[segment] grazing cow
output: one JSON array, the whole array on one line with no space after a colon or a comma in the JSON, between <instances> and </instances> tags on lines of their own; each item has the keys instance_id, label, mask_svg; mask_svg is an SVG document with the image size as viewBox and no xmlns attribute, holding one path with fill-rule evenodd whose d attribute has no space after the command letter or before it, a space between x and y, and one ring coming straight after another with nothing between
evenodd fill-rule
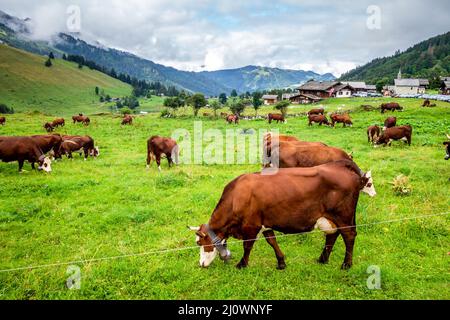
<instances>
[{"instance_id":1,"label":"grazing cow","mask_svg":"<svg viewBox=\"0 0 450 320\"><path fill-rule=\"evenodd\" d=\"M281 114L268 114L268 121L270 125L273 122L271 121L276 121L278 123L283 122L281 123L286 123L285 117Z\"/></svg>"},{"instance_id":2,"label":"grazing cow","mask_svg":"<svg viewBox=\"0 0 450 320\"><path fill-rule=\"evenodd\" d=\"M331 117L331 122L332 127L334 127L336 123L342 123L343 125L343 127L350 126L350 127L353 126L353 123L349 115L347 114L339 115L341 114L332 114Z\"/></svg>"},{"instance_id":3,"label":"grazing cow","mask_svg":"<svg viewBox=\"0 0 450 320\"><path fill-rule=\"evenodd\" d=\"M313 115L324 115L325 110L322 108L318 108L320 109L313 109L308 112L308 116Z\"/></svg>"},{"instance_id":4,"label":"grazing cow","mask_svg":"<svg viewBox=\"0 0 450 320\"><path fill-rule=\"evenodd\" d=\"M422 107L429 107L431 103L429 99L427 99L423 102Z\"/></svg>"},{"instance_id":5,"label":"grazing cow","mask_svg":"<svg viewBox=\"0 0 450 320\"><path fill-rule=\"evenodd\" d=\"M4 126L6 123L6 118L4 117L0 117L0 125Z\"/></svg>"},{"instance_id":6,"label":"grazing cow","mask_svg":"<svg viewBox=\"0 0 450 320\"><path fill-rule=\"evenodd\" d=\"M122 121L121 125L132 125L133 121L133 117L130 115L125 115Z\"/></svg>"},{"instance_id":7,"label":"grazing cow","mask_svg":"<svg viewBox=\"0 0 450 320\"><path fill-rule=\"evenodd\" d=\"M380 131L381 133L380 127L379 127L375 125L374 126L370 126L367 131L368 138L368 142L371 143L375 143L379 136L380 136Z\"/></svg>"},{"instance_id":8,"label":"grazing cow","mask_svg":"<svg viewBox=\"0 0 450 320\"><path fill-rule=\"evenodd\" d=\"M42 151L45 154L49 153L52 150L55 158L60 158L59 152L61 144L63 140L61 136L58 134L52 134L50 135L35 135L30 137L38 146Z\"/></svg>"},{"instance_id":9,"label":"grazing cow","mask_svg":"<svg viewBox=\"0 0 450 320\"><path fill-rule=\"evenodd\" d=\"M85 116L84 116L80 114L80 115L72 117L74 125L76 123L81 123L87 126L90 124L90 120L89 117Z\"/></svg>"},{"instance_id":10,"label":"grazing cow","mask_svg":"<svg viewBox=\"0 0 450 320\"><path fill-rule=\"evenodd\" d=\"M378 145L384 144L384 146L388 145L391 146L393 140L402 140L410 146L411 145L412 135L412 128L409 124L404 126L400 126L386 129L378 139L376 143Z\"/></svg>"},{"instance_id":11,"label":"grazing cow","mask_svg":"<svg viewBox=\"0 0 450 320\"><path fill-rule=\"evenodd\" d=\"M151 160L155 159L158 166L158 170L161 171L161 156L166 155L169 165L169 169L174 162L173 159L175 160L175 164L178 165L179 163L179 147L176 142L176 141L170 138L166 138L158 136L153 136L148 140L147 145L147 168L150 168Z\"/></svg>"},{"instance_id":12,"label":"grazing cow","mask_svg":"<svg viewBox=\"0 0 450 320\"><path fill-rule=\"evenodd\" d=\"M57 128L58 127L64 127L65 125L65 119L63 118L60 118L56 119L51 123L53 127Z\"/></svg>"},{"instance_id":13,"label":"grazing cow","mask_svg":"<svg viewBox=\"0 0 450 320\"><path fill-rule=\"evenodd\" d=\"M84 160L86 161L89 156L91 156L95 158L99 156L100 154L99 148L95 146L94 140L89 136L69 136L67 135L62 137L63 139L60 150L58 154L60 158L64 153L69 159L73 159L72 152L80 152L81 155L84 151Z\"/></svg>"},{"instance_id":14,"label":"grazing cow","mask_svg":"<svg viewBox=\"0 0 450 320\"><path fill-rule=\"evenodd\" d=\"M328 120L325 115L321 115L311 114L308 117L309 122L309 126L312 126L314 122L315 123L318 123L320 127L323 124L328 126L329 124Z\"/></svg>"},{"instance_id":15,"label":"grazing cow","mask_svg":"<svg viewBox=\"0 0 450 320\"><path fill-rule=\"evenodd\" d=\"M398 103L394 103L392 102L390 103L383 103L381 106L381 113L385 113L385 111L394 111L399 110L397 111L402 111L403 109Z\"/></svg>"},{"instance_id":16,"label":"grazing cow","mask_svg":"<svg viewBox=\"0 0 450 320\"><path fill-rule=\"evenodd\" d=\"M55 128L52 124L53 123L47 123L49 122L45 123L43 127L44 127L44 129L48 132L53 132Z\"/></svg>"},{"instance_id":17,"label":"grazing cow","mask_svg":"<svg viewBox=\"0 0 450 320\"><path fill-rule=\"evenodd\" d=\"M232 124L234 121L234 124L239 124L239 117L236 115L228 115L226 119L226 122L227 120L228 124Z\"/></svg>"},{"instance_id":18,"label":"grazing cow","mask_svg":"<svg viewBox=\"0 0 450 320\"><path fill-rule=\"evenodd\" d=\"M210 114L208 113L203 113L203 117L210 117Z\"/></svg>"},{"instance_id":19,"label":"grazing cow","mask_svg":"<svg viewBox=\"0 0 450 320\"><path fill-rule=\"evenodd\" d=\"M395 117L390 117L386 119L384 123L384 127L383 130L385 130L389 128L395 127L397 124L397 118Z\"/></svg>"},{"instance_id":20,"label":"grazing cow","mask_svg":"<svg viewBox=\"0 0 450 320\"><path fill-rule=\"evenodd\" d=\"M280 142L278 146L273 147L271 151L271 166L278 168L307 167L312 167L335 161L346 160L352 160L352 156L339 148L329 147L319 142Z\"/></svg>"},{"instance_id":21,"label":"grazing cow","mask_svg":"<svg viewBox=\"0 0 450 320\"><path fill-rule=\"evenodd\" d=\"M200 247L200 267L208 268L218 254L223 261L231 260L231 254L227 247L227 240L231 237L243 240L244 254L236 268L244 268L248 266L250 253L260 231L274 250L278 263L277 269L286 269L285 258L277 243L274 230L287 234L297 234L310 232L317 228L326 233L326 242L318 262L323 264L327 263L334 245L339 235L342 235L347 250L341 269L349 269L352 265L353 250L356 236L356 209L361 191L372 197L376 195L370 171L365 174L354 162L345 160L310 168L300 168L280 169L276 175L266 175L259 173L242 175L227 185L208 223L190 229L196 232L196 241Z\"/></svg>"},{"instance_id":22,"label":"grazing cow","mask_svg":"<svg viewBox=\"0 0 450 320\"><path fill-rule=\"evenodd\" d=\"M33 170L35 167L35 163L38 163L38 170L43 170L47 172L51 172L51 160L47 157L45 155L39 146L35 143L31 137L0 137L0 159L4 162L11 162L18 161L19 165L19 172L22 172L24 161L27 161L31 163Z\"/></svg>"}]
</instances>

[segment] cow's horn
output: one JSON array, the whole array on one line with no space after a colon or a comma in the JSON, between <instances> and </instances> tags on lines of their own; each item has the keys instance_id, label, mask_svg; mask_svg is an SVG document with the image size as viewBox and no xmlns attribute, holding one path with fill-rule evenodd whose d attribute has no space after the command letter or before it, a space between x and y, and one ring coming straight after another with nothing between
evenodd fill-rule
<instances>
[{"instance_id":1,"label":"cow's horn","mask_svg":"<svg viewBox=\"0 0 450 320\"><path fill-rule=\"evenodd\" d=\"M187 228L192 231L199 231L200 229L200 227L196 227L188 226Z\"/></svg>"},{"instance_id":2,"label":"cow's horn","mask_svg":"<svg viewBox=\"0 0 450 320\"><path fill-rule=\"evenodd\" d=\"M448 134L446 135L448 139L450 139L450 135Z\"/></svg>"}]
</instances>

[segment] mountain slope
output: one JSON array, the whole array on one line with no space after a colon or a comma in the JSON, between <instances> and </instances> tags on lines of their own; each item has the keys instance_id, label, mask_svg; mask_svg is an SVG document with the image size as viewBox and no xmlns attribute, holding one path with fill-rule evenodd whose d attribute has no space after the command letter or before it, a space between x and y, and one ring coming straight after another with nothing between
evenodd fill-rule
<instances>
[{"instance_id":1,"label":"mountain slope","mask_svg":"<svg viewBox=\"0 0 450 320\"><path fill-rule=\"evenodd\" d=\"M400 67L404 78L410 77L419 78L429 78L437 76L448 76L450 73L450 32L443 34L422 42L410 48L403 52L399 52L394 56L375 59L367 64L350 71L342 76L340 80L363 80L372 83L384 78L388 80L394 79L397 75Z\"/></svg>"},{"instance_id":2,"label":"mountain slope","mask_svg":"<svg viewBox=\"0 0 450 320\"><path fill-rule=\"evenodd\" d=\"M271 89L284 88L300 84L309 80L314 79L319 81L332 80L336 78L331 74L320 75L311 71L291 70L254 66L248 66L243 68L205 72L199 73L232 89L236 88L241 92Z\"/></svg>"},{"instance_id":3,"label":"mountain slope","mask_svg":"<svg viewBox=\"0 0 450 320\"><path fill-rule=\"evenodd\" d=\"M4 44L0 44L0 103L6 103L17 111L38 110L44 112L56 114L68 114L80 112L92 112L102 110L102 106L99 102L99 97L95 95L95 87L98 86L111 96L123 96L131 94L131 87L124 83L99 72L85 68L80 70L76 64L58 59L52 60L53 66L48 68L43 65L47 57L37 55L14 48Z\"/></svg>"}]
</instances>

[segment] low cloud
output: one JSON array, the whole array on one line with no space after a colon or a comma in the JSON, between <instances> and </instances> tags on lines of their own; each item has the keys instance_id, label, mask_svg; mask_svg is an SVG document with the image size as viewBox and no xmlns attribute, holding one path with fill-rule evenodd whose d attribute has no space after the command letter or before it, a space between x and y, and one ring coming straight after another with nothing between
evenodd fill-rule
<instances>
[{"instance_id":1,"label":"low cloud","mask_svg":"<svg viewBox=\"0 0 450 320\"><path fill-rule=\"evenodd\" d=\"M450 2L446 0L424 2L419 0L407 1L338 1L314 1L281 0L268 2L263 0L233 1L200 0L196 1L180 0L167 1L163 0L132 0L126 1L71 0L51 1L3 0L0 9L21 18L30 17L33 21L35 37L44 39L59 31L66 32L67 6L75 4L81 8L81 36L88 40L101 42L105 45L131 52L159 63L190 71L212 70L241 67L249 64L294 69L306 69L322 73L331 72L337 75L377 57L393 54L397 49L403 49L432 36L448 31L448 13L450 9ZM367 7L375 4L381 11L380 29L372 30L367 28Z\"/></svg>"}]
</instances>

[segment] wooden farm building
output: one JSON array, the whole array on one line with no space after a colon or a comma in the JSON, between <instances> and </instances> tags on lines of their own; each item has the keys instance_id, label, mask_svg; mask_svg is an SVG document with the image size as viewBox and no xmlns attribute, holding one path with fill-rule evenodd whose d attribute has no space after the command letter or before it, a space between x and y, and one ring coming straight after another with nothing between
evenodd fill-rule
<instances>
[{"instance_id":1,"label":"wooden farm building","mask_svg":"<svg viewBox=\"0 0 450 320\"><path fill-rule=\"evenodd\" d=\"M308 94L293 93L291 94L284 94L283 96L283 100L288 100L293 104L309 104L318 102L322 100L322 98L318 97L317 96Z\"/></svg>"},{"instance_id":2,"label":"wooden farm building","mask_svg":"<svg viewBox=\"0 0 450 320\"><path fill-rule=\"evenodd\" d=\"M262 98L264 102L265 105L272 105L277 103L278 101L278 96L276 95L264 95Z\"/></svg>"},{"instance_id":3,"label":"wooden farm building","mask_svg":"<svg viewBox=\"0 0 450 320\"><path fill-rule=\"evenodd\" d=\"M445 95L450 95L450 77L441 77L441 93Z\"/></svg>"}]
</instances>

